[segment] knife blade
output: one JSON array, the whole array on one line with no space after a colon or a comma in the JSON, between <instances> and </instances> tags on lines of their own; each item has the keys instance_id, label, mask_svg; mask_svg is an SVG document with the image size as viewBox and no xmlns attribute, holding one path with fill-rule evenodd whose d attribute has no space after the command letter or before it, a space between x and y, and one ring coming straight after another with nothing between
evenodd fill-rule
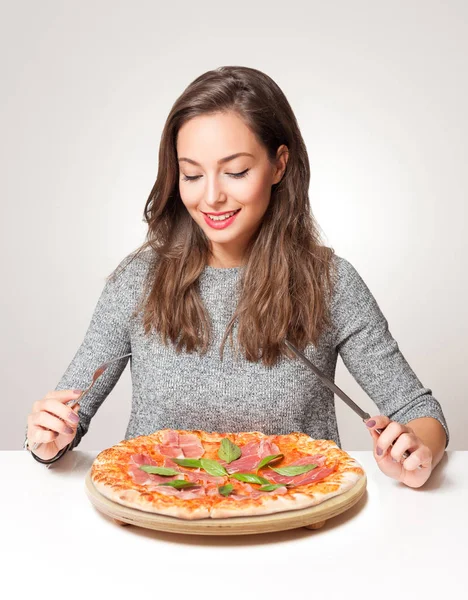
<instances>
[{"instance_id":1,"label":"knife blade","mask_svg":"<svg viewBox=\"0 0 468 600\"><path fill-rule=\"evenodd\" d=\"M308 368L312 370L324 385L335 393L339 397L356 413L361 417L364 422L370 418L369 414L361 409L350 397L333 382L325 376L325 374L319 369L297 348L288 340L284 340L286 345ZM406 451L402 456L403 460L410 456L410 451ZM373 429L380 435L383 430L379 428Z\"/></svg>"}]
</instances>

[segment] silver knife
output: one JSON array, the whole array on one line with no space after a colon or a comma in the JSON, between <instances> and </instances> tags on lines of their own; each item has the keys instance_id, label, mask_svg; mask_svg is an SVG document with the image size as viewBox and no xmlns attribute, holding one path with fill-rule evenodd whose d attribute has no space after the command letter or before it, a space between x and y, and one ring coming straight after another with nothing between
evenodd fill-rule
<instances>
[{"instance_id":1,"label":"silver knife","mask_svg":"<svg viewBox=\"0 0 468 600\"><path fill-rule=\"evenodd\" d=\"M289 349L295 353L300 360L309 368L313 371L323 384L331 390L338 396L355 412L361 417L364 422L372 417L360 408L354 401L320 371L306 356L289 341L285 339L285 343ZM407 450L402 456L403 459L409 458L410 454ZM374 429L380 436L383 430L378 428Z\"/></svg>"}]
</instances>

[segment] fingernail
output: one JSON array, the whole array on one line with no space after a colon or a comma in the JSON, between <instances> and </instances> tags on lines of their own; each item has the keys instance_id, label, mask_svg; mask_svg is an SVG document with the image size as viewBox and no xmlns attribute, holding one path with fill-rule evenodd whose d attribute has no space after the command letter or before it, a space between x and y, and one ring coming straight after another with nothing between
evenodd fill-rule
<instances>
[{"instance_id":1,"label":"fingernail","mask_svg":"<svg viewBox=\"0 0 468 600\"><path fill-rule=\"evenodd\" d=\"M73 390L73 393L76 394L81 394L82 392L82 390L78 389Z\"/></svg>"},{"instance_id":2,"label":"fingernail","mask_svg":"<svg viewBox=\"0 0 468 600\"><path fill-rule=\"evenodd\" d=\"M383 450L379 447L377 447L376 451L377 455L381 456L383 454Z\"/></svg>"},{"instance_id":3,"label":"fingernail","mask_svg":"<svg viewBox=\"0 0 468 600\"><path fill-rule=\"evenodd\" d=\"M66 433L69 433L70 434L74 432L74 431L71 427L67 426L65 428Z\"/></svg>"},{"instance_id":4,"label":"fingernail","mask_svg":"<svg viewBox=\"0 0 468 600\"><path fill-rule=\"evenodd\" d=\"M376 423L376 421L375 420L371 420L366 423L366 425L369 427L374 427Z\"/></svg>"},{"instance_id":5,"label":"fingernail","mask_svg":"<svg viewBox=\"0 0 468 600\"><path fill-rule=\"evenodd\" d=\"M76 423L79 421L79 417L76 413L72 412L71 412L68 417L68 420L74 423Z\"/></svg>"}]
</instances>

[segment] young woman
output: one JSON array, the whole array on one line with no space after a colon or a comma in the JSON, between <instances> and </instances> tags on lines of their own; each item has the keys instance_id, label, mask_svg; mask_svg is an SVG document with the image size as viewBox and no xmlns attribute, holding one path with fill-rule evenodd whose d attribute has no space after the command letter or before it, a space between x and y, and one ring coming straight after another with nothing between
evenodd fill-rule
<instances>
[{"instance_id":1,"label":"young woman","mask_svg":"<svg viewBox=\"0 0 468 600\"><path fill-rule=\"evenodd\" d=\"M143 211L149 228L144 245L123 260L106 283L81 346L55 389L33 404L27 427L27 444L41 443L33 455L41 462L52 462L79 444L97 410L114 387L129 358L112 363L79 406L71 410L65 403L79 396L73 389L88 387L95 369L107 360L131 353L133 401L126 439L165 428L217 431L260 431L269 435L299 431L318 439L332 439L340 446L333 394L285 347L285 338L301 348L320 369L333 379L338 353L353 376L374 401L381 412L366 423L373 440L375 458L382 472L412 487L421 487L443 455L450 434L439 402L422 385L402 355L371 292L352 265L320 242L317 225L311 213L308 195L310 173L306 148L292 109L279 87L265 73L246 67L219 67L196 78L175 102L162 132L157 178ZM401 459L407 449L411 457Z\"/></svg>"}]
</instances>

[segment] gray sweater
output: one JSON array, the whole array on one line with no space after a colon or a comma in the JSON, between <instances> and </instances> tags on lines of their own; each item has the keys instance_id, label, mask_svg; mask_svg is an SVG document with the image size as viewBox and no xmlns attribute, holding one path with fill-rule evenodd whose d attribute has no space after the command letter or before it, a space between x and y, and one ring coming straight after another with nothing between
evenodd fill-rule
<instances>
[{"instance_id":1,"label":"gray sweater","mask_svg":"<svg viewBox=\"0 0 468 600\"><path fill-rule=\"evenodd\" d=\"M132 380L132 409L124 439L148 434L163 428L216 431L259 431L269 434L304 432L313 438L333 440L341 447L335 411L334 396L300 360L282 357L276 367L266 367L260 363L249 363L240 352L236 358L229 341L225 345L224 360L219 355L220 341L235 308L236 297L235 286L242 267L222 268L206 267L200 277L200 292L212 322L213 342L206 355L177 353L172 346L164 347L157 334L145 335L141 321L131 316L142 291L150 254L144 253L105 284L83 341L55 389L82 389L88 386L97 367L109 359L131 352L132 356L111 365L82 402L78 430L71 447L76 447L88 430L92 418L114 387L129 360ZM377 412L403 424L420 417L433 417L440 421L449 437L447 425L439 403L421 383L405 359L388 329L388 324L371 292L353 266L343 258L337 256L338 280L331 306L332 325L324 332L317 347L309 344L304 353L333 381L338 353L352 375L378 407ZM120 268L128 263L128 257L120 263Z\"/></svg>"}]
</instances>

